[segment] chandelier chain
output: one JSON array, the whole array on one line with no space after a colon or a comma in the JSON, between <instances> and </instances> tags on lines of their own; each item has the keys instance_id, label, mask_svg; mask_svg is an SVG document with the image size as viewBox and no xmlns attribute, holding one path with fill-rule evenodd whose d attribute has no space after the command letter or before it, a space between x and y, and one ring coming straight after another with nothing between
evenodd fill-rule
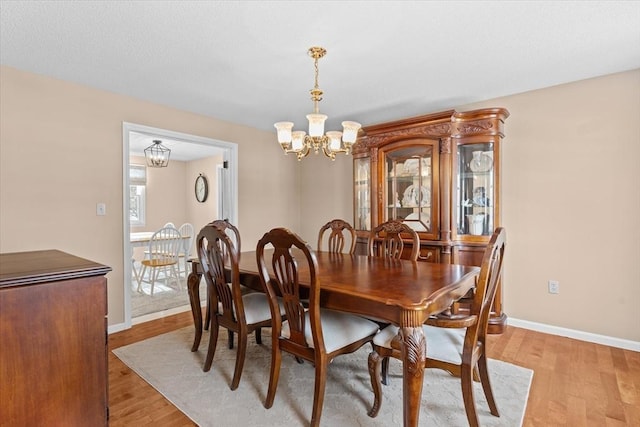
<instances>
[{"instance_id":1,"label":"chandelier chain","mask_svg":"<svg viewBox=\"0 0 640 427\"><path fill-rule=\"evenodd\" d=\"M318 55L320 54L310 52L310 54L314 59L315 76L314 83L314 88L310 91L311 95L311 99L314 104L314 113L319 113L319 103L322 99L323 91L319 87L319 70L318 59L325 55Z\"/></svg>"}]
</instances>

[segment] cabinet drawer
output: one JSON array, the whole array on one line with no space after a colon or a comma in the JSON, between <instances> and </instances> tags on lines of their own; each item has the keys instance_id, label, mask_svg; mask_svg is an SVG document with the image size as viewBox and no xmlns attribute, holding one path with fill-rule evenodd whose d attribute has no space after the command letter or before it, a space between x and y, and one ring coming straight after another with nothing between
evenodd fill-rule
<instances>
[{"instance_id":1,"label":"cabinet drawer","mask_svg":"<svg viewBox=\"0 0 640 427\"><path fill-rule=\"evenodd\" d=\"M421 247L419 254L419 261L436 263L440 263L440 252L439 248L435 247Z\"/></svg>"}]
</instances>

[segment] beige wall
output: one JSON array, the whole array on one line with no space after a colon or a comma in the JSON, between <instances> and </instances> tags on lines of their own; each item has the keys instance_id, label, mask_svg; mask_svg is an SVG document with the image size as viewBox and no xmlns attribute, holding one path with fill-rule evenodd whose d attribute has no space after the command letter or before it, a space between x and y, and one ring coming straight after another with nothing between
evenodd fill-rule
<instances>
[{"instance_id":1,"label":"beige wall","mask_svg":"<svg viewBox=\"0 0 640 427\"><path fill-rule=\"evenodd\" d=\"M59 248L114 267L109 276L110 325L122 322L122 121L239 143L239 224L244 249L252 248L265 231L274 226L290 227L315 246L318 228L329 219L340 216L352 222L352 159L340 157L335 163L315 155L298 163L293 156L283 156L272 132L265 132L4 67L0 68L0 248L2 252L50 248ZM503 221L509 235L505 277L505 311L510 317L640 342L640 315L636 307L640 297L640 172L640 69L454 108L462 111L484 107L505 106L512 115L507 119L503 159ZM560 295L547 294L547 279L560 280ZM107 217L95 217L95 203L107 202Z\"/></svg>"},{"instance_id":2,"label":"beige wall","mask_svg":"<svg viewBox=\"0 0 640 427\"><path fill-rule=\"evenodd\" d=\"M219 219L217 201L218 194L217 181L217 165L223 162L222 156L215 156L193 161L187 163L187 177L185 191L184 190L185 197L184 204L187 209L187 222L190 222L194 227L194 234L196 235L204 225L214 220ZM201 203L196 200L194 188L196 179L200 174L204 175L208 181L208 195L206 201ZM195 235L192 247L192 255L195 256Z\"/></svg>"},{"instance_id":3,"label":"beige wall","mask_svg":"<svg viewBox=\"0 0 640 427\"><path fill-rule=\"evenodd\" d=\"M492 106L506 107L511 113L505 124L505 138L503 162L503 221L508 233L508 251L505 267L505 309L507 314L515 318L631 340L640 342L640 221L640 69L586 80L465 106L470 109ZM560 280L560 294L552 295L547 292L548 279Z\"/></svg>"},{"instance_id":4,"label":"beige wall","mask_svg":"<svg viewBox=\"0 0 640 427\"><path fill-rule=\"evenodd\" d=\"M122 143L123 121L236 143L239 151L239 225L246 247L254 246L265 230L277 224L297 229L299 225L297 182L298 167L291 157L284 158L278 145L274 143L272 132L266 132L50 78L2 66L0 72L0 253L55 248L111 266L114 270L108 274L109 325L119 324L124 321L123 294L123 240ZM107 204L107 216L96 216L96 205L99 201ZM192 183L185 181L184 188L192 187Z\"/></svg>"},{"instance_id":5,"label":"beige wall","mask_svg":"<svg viewBox=\"0 0 640 427\"><path fill-rule=\"evenodd\" d=\"M300 162L300 208L301 222L299 234L304 239L315 249L317 245L318 230L328 221L335 218L344 219L353 225L353 192L352 157L339 154L333 162L321 153L317 155L311 154Z\"/></svg>"}]
</instances>

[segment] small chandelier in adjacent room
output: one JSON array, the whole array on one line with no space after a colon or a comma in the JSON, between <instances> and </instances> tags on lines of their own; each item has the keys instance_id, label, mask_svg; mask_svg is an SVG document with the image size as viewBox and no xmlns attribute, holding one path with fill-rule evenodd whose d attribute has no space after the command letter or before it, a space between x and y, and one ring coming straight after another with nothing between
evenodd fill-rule
<instances>
[{"instance_id":1,"label":"small chandelier in adjacent room","mask_svg":"<svg viewBox=\"0 0 640 427\"><path fill-rule=\"evenodd\" d=\"M153 144L144 150L146 161L147 166L152 167L159 168L168 166L169 159L171 150L163 146L161 140L153 140Z\"/></svg>"},{"instance_id":2,"label":"small chandelier in adjacent room","mask_svg":"<svg viewBox=\"0 0 640 427\"><path fill-rule=\"evenodd\" d=\"M320 150L333 161L337 153L350 154L352 146L356 141L361 124L353 121L342 121L343 132L335 131L324 132L324 124L327 116L319 113L319 103L322 99L323 92L318 86L318 59L324 57L326 50L321 47L311 47L307 53L314 59L315 71L315 86L310 92L314 107L313 113L306 116L309 122L309 132L308 136L304 131L292 131L294 123L290 122L279 122L274 124L277 130L278 141L285 153L295 153L299 161L308 155L312 148L317 154Z\"/></svg>"}]
</instances>

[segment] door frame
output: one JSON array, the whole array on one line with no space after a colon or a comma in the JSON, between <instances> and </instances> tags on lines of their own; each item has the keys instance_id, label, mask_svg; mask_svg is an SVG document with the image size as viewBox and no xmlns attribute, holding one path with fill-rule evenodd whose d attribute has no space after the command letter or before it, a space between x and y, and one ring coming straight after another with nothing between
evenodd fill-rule
<instances>
[{"instance_id":1,"label":"door frame","mask_svg":"<svg viewBox=\"0 0 640 427\"><path fill-rule=\"evenodd\" d=\"M124 313L124 330L132 327L131 306L131 295L132 277L130 268L132 252L129 242L130 229L129 218L129 169L130 145L129 140L130 132L143 133L167 139L179 140L188 143L218 147L223 151L223 160L228 162L230 183L229 182L231 203L229 207L230 211L228 217L233 224L239 227L238 220L238 145L234 143L153 127L133 123L123 122L123 180L123 229L123 281L124 287L123 291Z\"/></svg>"}]
</instances>

